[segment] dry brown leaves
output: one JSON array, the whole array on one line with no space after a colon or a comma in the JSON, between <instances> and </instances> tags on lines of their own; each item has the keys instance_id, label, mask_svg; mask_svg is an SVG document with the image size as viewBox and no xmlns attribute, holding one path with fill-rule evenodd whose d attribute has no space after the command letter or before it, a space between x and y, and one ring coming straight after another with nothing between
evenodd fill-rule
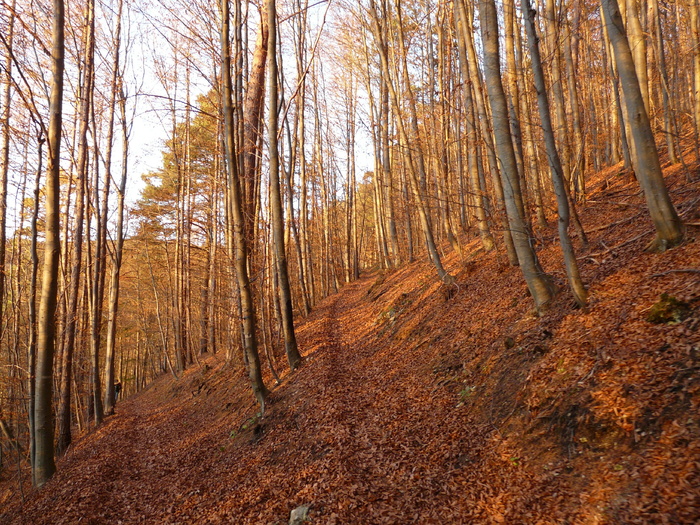
<instances>
[{"instance_id":1,"label":"dry brown leaves","mask_svg":"<svg viewBox=\"0 0 700 525\"><path fill-rule=\"evenodd\" d=\"M103 427L83 437L59 464L59 471L41 492L32 492L24 505L14 504L0 519L4 523L223 523L282 524L297 505L311 504L310 523L429 523L588 524L617 523L697 523L700 519L700 280L697 275L660 272L700 266L698 229L689 228L687 243L665 254L642 253L650 226L640 196L630 178L610 175L591 189L591 203L580 209L586 228L591 231L590 248L581 251L581 269L591 293L589 309L574 309L569 292L563 291L543 318L536 318L520 273L499 254L478 254L466 262L454 256L446 260L460 287L450 300L426 263L417 263L387 275L369 274L326 300L298 328L298 337L307 359L304 366L273 391L266 417L243 424L255 414L244 375L214 356L176 382L166 376L145 392L125 402ZM694 304L692 316L678 325L651 325L644 315L663 292ZM699 183L680 183L683 173L672 179L676 200L687 221L698 221ZM542 264L564 286L560 253L551 231L540 232Z\"/></svg>"}]
</instances>

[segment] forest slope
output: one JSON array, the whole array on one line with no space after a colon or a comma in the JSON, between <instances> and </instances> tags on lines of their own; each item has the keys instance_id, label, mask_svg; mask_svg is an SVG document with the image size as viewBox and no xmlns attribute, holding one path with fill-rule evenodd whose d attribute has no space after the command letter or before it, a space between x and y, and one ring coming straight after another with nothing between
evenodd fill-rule
<instances>
[{"instance_id":1,"label":"forest slope","mask_svg":"<svg viewBox=\"0 0 700 525\"><path fill-rule=\"evenodd\" d=\"M520 273L500 255L475 252L463 261L453 255L446 260L459 285L448 289L440 285L427 263L415 263L392 273L368 273L319 305L298 327L299 344L306 358L304 366L274 389L264 418L257 419L244 373L225 364L219 355L207 357L177 381L166 375L144 392L118 405L116 416L78 441L58 465L59 471L43 490L29 494L23 507L5 495L1 523L286 523L292 508L311 505L309 523L697 523L700 519L700 250L698 238L700 183L686 181L682 173L669 173L672 195L688 227L686 243L662 255L642 252L652 233L637 186L629 177L610 174L593 187L582 217L592 245L581 253L582 272L592 294L588 310L576 309L566 290L540 319L535 316ZM688 304L676 320L655 325L646 318L663 293ZM554 229L539 238L542 263L564 284Z\"/></svg>"}]
</instances>

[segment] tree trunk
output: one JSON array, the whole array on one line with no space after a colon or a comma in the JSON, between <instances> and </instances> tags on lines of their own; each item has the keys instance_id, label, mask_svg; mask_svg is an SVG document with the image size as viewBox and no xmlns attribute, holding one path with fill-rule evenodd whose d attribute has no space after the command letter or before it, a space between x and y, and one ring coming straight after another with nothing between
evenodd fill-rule
<instances>
[{"instance_id":1,"label":"tree trunk","mask_svg":"<svg viewBox=\"0 0 700 525\"><path fill-rule=\"evenodd\" d=\"M88 172L88 156L87 135L90 119L94 74L93 60L94 54L94 4L89 1L86 12L85 27L86 32L83 64L83 82L80 88L80 98L77 165L76 171L78 188L75 203L75 229L72 241L74 249L66 318L66 332L63 353L61 384L61 400L59 414L59 432L57 444L57 454L63 454L71 444L71 396L73 357L75 350L76 333L78 316L78 296L82 281L82 265L85 206ZM95 420L98 425L102 420L101 404L95 412ZM96 368L92 373L99 374ZM100 394L95 392L96 397Z\"/></svg>"},{"instance_id":2,"label":"tree trunk","mask_svg":"<svg viewBox=\"0 0 700 525\"><path fill-rule=\"evenodd\" d=\"M641 93L647 115L651 114L650 113L649 81L647 71L647 52L646 37L640 21L637 0L626 0L627 27L629 47L631 51Z\"/></svg>"},{"instance_id":3,"label":"tree trunk","mask_svg":"<svg viewBox=\"0 0 700 525\"><path fill-rule=\"evenodd\" d=\"M554 289L549 277L542 269L532 246L526 220L523 215L523 207L513 143L511 138L507 105L500 74L500 65L497 16L494 0L480 0L479 9L481 20L481 30L484 53L485 74L492 113L497 152L502 166L503 187L507 214L515 248L520 266L537 309L540 310L551 300Z\"/></svg>"},{"instance_id":4,"label":"tree trunk","mask_svg":"<svg viewBox=\"0 0 700 525\"><path fill-rule=\"evenodd\" d=\"M37 282L39 263L39 258L37 246L38 242L38 231L37 224L39 216L39 211L43 154L44 137L40 134L38 138L38 164L35 185L33 193L33 209L31 217L31 243L30 247L31 263L30 287L28 301L28 323L29 327L28 350L28 366L29 372L28 385L29 399L28 412L30 440L30 464L34 469L36 453L35 411L36 401L36 376L37 332L37 313L36 306Z\"/></svg>"},{"instance_id":5,"label":"tree trunk","mask_svg":"<svg viewBox=\"0 0 700 525\"><path fill-rule=\"evenodd\" d=\"M540 55L538 38L536 34L534 18L535 12L530 6L529 0L522 0L521 6L528 36L532 67L538 99L539 111L543 129L548 159L557 201L559 218L558 223L559 236L569 284L576 301L581 307L586 306L587 292L580 276L575 254L568 232L569 222L569 207L566 184L563 171L556 146L552 125L543 69Z\"/></svg>"},{"instance_id":6,"label":"tree trunk","mask_svg":"<svg viewBox=\"0 0 700 525\"><path fill-rule=\"evenodd\" d=\"M269 51L269 17L261 15L247 90L244 103L243 126L243 138L242 153L243 157L241 185L245 226L244 230L248 244L253 242L255 228L255 204L258 199L260 181L257 175L260 155L261 129L265 88L265 67Z\"/></svg>"},{"instance_id":7,"label":"tree trunk","mask_svg":"<svg viewBox=\"0 0 700 525\"><path fill-rule=\"evenodd\" d=\"M0 320L4 318L6 271L6 238L7 216L7 199L9 164L9 153L11 129L10 121L11 115L10 109L12 89L12 50L14 35L15 13L16 0L13 0L9 14L9 20L6 27L7 34L5 38L6 45L10 47L5 61L3 79L3 86L0 104L2 111L0 115L0 123L2 127L0 138Z\"/></svg>"},{"instance_id":8,"label":"tree trunk","mask_svg":"<svg viewBox=\"0 0 700 525\"><path fill-rule=\"evenodd\" d=\"M479 62L476 53L473 38L473 31L472 14L468 11L464 0L456 0L459 13L459 19L467 53L467 62L469 69L469 77L464 80L473 85L476 110L486 151L489 169L492 179L499 219L502 227L507 256L511 265L515 266L519 264L517 255L508 220L507 214L503 212L504 202L504 190L500 176L496 153L492 138L492 132L489 126L489 119L487 114L485 98L482 85L482 76L478 66Z\"/></svg>"},{"instance_id":9,"label":"tree trunk","mask_svg":"<svg viewBox=\"0 0 700 525\"><path fill-rule=\"evenodd\" d=\"M471 85L467 80L469 76L466 44L464 38L464 32L460 29L462 22L461 17L462 13L458 8L459 1L455 1L454 5L455 17L458 28L457 32L461 73L464 80L462 87L464 106L464 110L466 114L466 133L467 157L469 179L474 203L474 211L483 249L490 252L495 246L487 220L484 204L484 190L481 186L477 164L479 160L477 153L477 129L475 123L475 113Z\"/></svg>"},{"instance_id":10,"label":"tree trunk","mask_svg":"<svg viewBox=\"0 0 700 525\"><path fill-rule=\"evenodd\" d=\"M291 289L289 281L287 259L284 239L285 229L281 192L278 144L277 136L278 132L278 78L277 55L277 18L275 0L266 0L267 15L269 32L268 47L269 120L268 125L270 194L270 204L275 261L279 283L279 289L281 313L286 352L291 371L297 369L301 363L301 356L298 350L294 328L293 310Z\"/></svg>"},{"instance_id":11,"label":"tree trunk","mask_svg":"<svg viewBox=\"0 0 700 525\"><path fill-rule=\"evenodd\" d=\"M114 365L116 346L117 317L119 306L120 284L120 273L123 253L124 235L123 229L124 217L124 204L126 185L128 173L128 163L129 130L126 114L126 98L122 88L118 102L120 113L120 120L122 131L122 160L121 179L117 191L117 200L116 238L114 246L107 319L107 332L105 356L105 412L113 413L116 396L114 389L115 377Z\"/></svg>"},{"instance_id":12,"label":"tree trunk","mask_svg":"<svg viewBox=\"0 0 700 525\"><path fill-rule=\"evenodd\" d=\"M57 301L60 249L60 223L59 218L60 198L60 150L63 94L64 52L64 0L53 0L52 43L52 79L49 105L48 154L45 219L46 223L43 274L38 319L38 338L36 368L34 425L34 437L35 455L32 467L33 484L38 487L42 487L55 472L56 468L54 460L54 427L52 402L53 394L53 361L55 345L55 316Z\"/></svg>"},{"instance_id":13,"label":"tree trunk","mask_svg":"<svg viewBox=\"0 0 700 525\"><path fill-rule=\"evenodd\" d=\"M692 111L694 123L695 147L696 156L700 161L700 0L689 0L689 4L691 33L691 40L693 51L693 60L692 103Z\"/></svg>"},{"instance_id":14,"label":"tree trunk","mask_svg":"<svg viewBox=\"0 0 700 525\"><path fill-rule=\"evenodd\" d=\"M231 58L229 41L230 27L228 0L221 1L222 26L221 30L222 66L222 93L225 128L225 143L228 174L228 184L230 217L233 222L233 248L236 271L241 302L244 353L248 363L248 370L254 394L263 413L268 391L262 379L259 356L257 348L255 307L249 279L247 262L248 256L247 239L245 238L243 209L241 201L241 191L235 147L235 129L233 119L231 71Z\"/></svg>"},{"instance_id":15,"label":"tree trunk","mask_svg":"<svg viewBox=\"0 0 700 525\"><path fill-rule=\"evenodd\" d=\"M643 190L649 211L656 230L656 238L648 245L647 250L662 251L680 243L683 237L683 225L672 203L665 184L654 139L635 68L617 0L600 0L605 14L605 18L608 23L607 30L614 52L628 113L636 154L633 158L636 162L635 171Z\"/></svg>"},{"instance_id":16,"label":"tree trunk","mask_svg":"<svg viewBox=\"0 0 700 525\"><path fill-rule=\"evenodd\" d=\"M374 1L370 1L372 20L383 72L386 77L389 90L397 121L397 127L402 141L406 148L406 158L413 193L431 261L436 268L439 278L448 285L455 280L444 268L434 240L431 223L428 212L424 190L425 172L421 151L417 153L418 160L416 169L412 151L409 147L409 141L400 112L399 100L391 79L389 63L383 36L379 24L379 18ZM412 113L412 123L415 116L415 103L409 95L409 103ZM417 132L417 121L414 130L415 139L419 139Z\"/></svg>"},{"instance_id":17,"label":"tree trunk","mask_svg":"<svg viewBox=\"0 0 700 525\"><path fill-rule=\"evenodd\" d=\"M650 0L654 39L654 49L657 60L657 64L659 71L661 85L662 95L663 117L664 121L663 130L670 162L675 164L679 162L674 139L673 128L674 117L671 102L663 37L659 9L658 0Z\"/></svg>"}]
</instances>

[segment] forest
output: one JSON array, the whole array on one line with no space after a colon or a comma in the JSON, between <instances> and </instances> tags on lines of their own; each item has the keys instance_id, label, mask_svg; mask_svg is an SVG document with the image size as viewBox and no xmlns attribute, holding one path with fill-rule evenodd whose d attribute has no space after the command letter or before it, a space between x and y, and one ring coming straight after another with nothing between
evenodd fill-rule
<instances>
[{"instance_id":1,"label":"forest","mask_svg":"<svg viewBox=\"0 0 700 525\"><path fill-rule=\"evenodd\" d=\"M286 523L296 487L278 472L322 460L345 466L353 450L368 466L334 478L330 500L307 478L302 521L326 523L695 523L700 517L700 329L700 248L700 3L696 0L419 0L267 0L258 2L182 0L0 0L0 523L72 523L90 515L95 521ZM62 516L43 497L74 482L89 491L76 458L93 445L119 465L133 461L117 455L107 433L147 433L159 410L172 416L150 428L163 448L193 427L207 428L212 450L235 449L237 501L199 515L190 504L166 515L142 510L112 516L77 506ZM385 472L400 470L424 430L423 451L433 459L398 481ZM299 442L272 449L269 437L285 430ZM664 445L687 464L654 462ZM412 429L395 442L375 433L390 420L391 433ZM616 482L591 465L593 456L610 463ZM274 478L283 496L254 496ZM161 457L134 436L134 454ZM447 452L463 441L479 453ZM473 463L477 478L454 478ZM442 434L431 420L439 416L450 423ZM363 475L372 477L375 491L363 492ZM590 486L573 477L589 468ZM330 429L323 446L308 441ZM653 492L669 474L668 493ZM354 486L350 504L338 494ZM231 518L232 508L254 509Z\"/></svg>"}]
</instances>

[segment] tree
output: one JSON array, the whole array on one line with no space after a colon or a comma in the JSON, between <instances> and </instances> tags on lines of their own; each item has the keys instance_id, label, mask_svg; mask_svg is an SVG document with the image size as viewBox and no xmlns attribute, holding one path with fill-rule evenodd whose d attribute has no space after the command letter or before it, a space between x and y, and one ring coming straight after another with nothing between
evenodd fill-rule
<instances>
[{"instance_id":1,"label":"tree","mask_svg":"<svg viewBox=\"0 0 700 525\"><path fill-rule=\"evenodd\" d=\"M530 6L529 0L522 0L522 10L526 25L531 57L531 61L537 93L539 108L547 151L547 155L558 205L558 225L560 242L564 258L568 281L576 302L582 307L586 305L587 292L580 276L575 254L568 232L569 222L569 205L567 195L566 180L555 141L543 71L534 19L535 12Z\"/></svg>"},{"instance_id":2,"label":"tree","mask_svg":"<svg viewBox=\"0 0 700 525\"><path fill-rule=\"evenodd\" d=\"M259 356L257 346L255 307L248 272L248 253L247 240L245 235L240 183L235 145L235 130L233 118L231 73L230 32L230 21L228 0L222 0L221 5L222 25L221 30L222 72L222 107L225 125L224 137L226 161L228 172L228 205L232 222L232 237L229 241L232 258L234 260L241 305L243 347L254 394L263 412L268 391L262 379Z\"/></svg>"},{"instance_id":3,"label":"tree","mask_svg":"<svg viewBox=\"0 0 700 525\"><path fill-rule=\"evenodd\" d=\"M32 472L34 486L42 487L55 472L56 468L54 458L54 423L52 403L53 391L53 362L55 343L55 318L58 290L58 268L60 252L59 190L64 60L64 0L53 0L52 35L52 77L49 107L50 113L48 132L48 158L46 188L46 220L42 284L38 320L38 342L37 349L34 423L34 440L35 454Z\"/></svg>"},{"instance_id":4,"label":"tree","mask_svg":"<svg viewBox=\"0 0 700 525\"><path fill-rule=\"evenodd\" d=\"M423 156L420 147L414 154L409 147L410 141L401 115L400 104L394 83L391 78L388 56L383 34L379 25L381 18L378 13L374 0L370 0L370 13L373 31L380 57L382 70L387 79L388 86L397 121L397 128L406 148L406 158L411 185L430 259L437 271L439 278L448 285L455 280L444 268L434 239L432 226L426 203L425 187L425 170ZM410 119L415 141L418 141L417 130L417 121L415 104L410 86L406 86L409 94L408 106L411 113ZM407 77L407 69L404 68L404 73Z\"/></svg>"},{"instance_id":5,"label":"tree","mask_svg":"<svg viewBox=\"0 0 700 525\"><path fill-rule=\"evenodd\" d=\"M87 135L90 122L94 74L93 66L94 48L94 4L91 0L87 6L85 18L85 34L83 66L83 82L80 88L80 96L77 165L77 193L75 203L75 224L72 242L74 248L66 315L65 343L63 347L63 360L61 383L61 402L59 414L59 433L56 451L61 455L71 445L71 402L73 358L75 352L76 334L79 315L78 310L79 292L82 286L83 236L85 221L85 203L87 191L88 165L88 144ZM101 424L103 417L99 370L99 354L93 354L92 368L95 424Z\"/></svg>"},{"instance_id":6,"label":"tree","mask_svg":"<svg viewBox=\"0 0 700 525\"><path fill-rule=\"evenodd\" d=\"M266 0L267 17L269 30L268 47L269 119L268 125L270 189L270 204L274 250L277 274L279 285L279 297L286 352L290 368L294 371L301 363L301 356L298 349L294 329L292 298L287 265L287 257L285 247L285 225L281 194L279 156L277 135L278 131L278 78L277 55L277 18L275 0Z\"/></svg>"},{"instance_id":7,"label":"tree","mask_svg":"<svg viewBox=\"0 0 700 525\"><path fill-rule=\"evenodd\" d=\"M647 250L662 251L680 243L683 238L683 228L682 223L671 201L662 174L659 157L636 70L617 0L601 0L608 34L614 51L615 60L619 73L636 153L633 157L635 172L644 193L650 215L656 229L656 238L647 246Z\"/></svg>"},{"instance_id":8,"label":"tree","mask_svg":"<svg viewBox=\"0 0 700 525\"><path fill-rule=\"evenodd\" d=\"M484 68L492 115L494 133L498 155L502 168L503 191L510 230L520 266L537 309L541 309L552 299L554 288L549 277L542 269L530 240L530 235L524 212L514 149L511 137L507 104L500 74L500 65L497 14L494 0L480 0L479 9L481 20L481 32L484 51Z\"/></svg>"}]
</instances>

